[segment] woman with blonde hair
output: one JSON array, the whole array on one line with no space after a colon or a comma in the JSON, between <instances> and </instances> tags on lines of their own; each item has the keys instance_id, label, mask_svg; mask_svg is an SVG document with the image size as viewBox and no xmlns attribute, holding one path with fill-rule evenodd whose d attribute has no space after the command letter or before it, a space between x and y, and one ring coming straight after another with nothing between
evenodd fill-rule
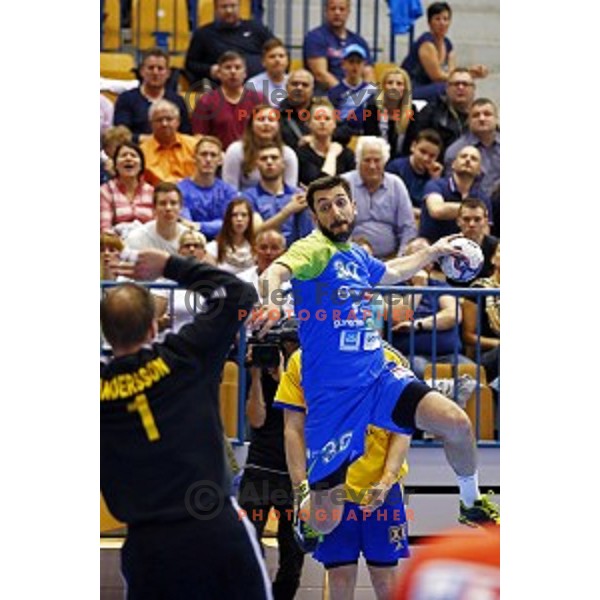
<instances>
[{"instance_id":1,"label":"woman with blonde hair","mask_svg":"<svg viewBox=\"0 0 600 600\"><path fill-rule=\"evenodd\" d=\"M252 250L254 243L254 217L251 203L245 198L240 196L231 200L227 207L223 221L223 226L216 239L208 243L206 247L206 261L214 262L218 267L235 274L255 265L255 260Z\"/></svg>"},{"instance_id":2,"label":"woman with blonde hair","mask_svg":"<svg viewBox=\"0 0 600 600\"><path fill-rule=\"evenodd\" d=\"M294 151L282 141L280 119L287 118L270 106L262 103L254 108L245 126L242 139L230 144L225 153L222 172L222 179L239 191L259 183L260 177L256 162L259 150L267 145L275 143L281 148L285 166L284 175L284 182L291 187L297 187L298 181L298 160Z\"/></svg>"},{"instance_id":3,"label":"woman with blonde hair","mask_svg":"<svg viewBox=\"0 0 600 600\"><path fill-rule=\"evenodd\" d=\"M364 124L364 135L382 136L389 143L391 151L391 159L399 155L407 128L414 118L415 110L412 100L412 88L409 75L405 70L399 67L393 67L384 71L381 79L379 93L371 98L366 107L371 114L367 113Z\"/></svg>"}]
</instances>

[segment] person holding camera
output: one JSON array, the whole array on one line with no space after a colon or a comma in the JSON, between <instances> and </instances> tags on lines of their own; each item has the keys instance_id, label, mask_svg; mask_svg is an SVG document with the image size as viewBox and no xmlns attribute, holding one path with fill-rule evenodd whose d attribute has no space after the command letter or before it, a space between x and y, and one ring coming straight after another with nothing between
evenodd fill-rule
<instances>
[{"instance_id":1,"label":"person holding camera","mask_svg":"<svg viewBox=\"0 0 600 600\"><path fill-rule=\"evenodd\" d=\"M279 551L279 566L272 588L274 600L292 600L299 586L304 557L304 553L296 543L293 527L293 491L285 457L283 412L273 407L275 395L284 363L299 346L296 320L287 318L263 340L249 338L249 349L251 382L247 406L247 414L251 429L250 445L239 494L239 504L255 527L260 541L272 507L275 512L275 516L278 520L277 535Z\"/></svg>"},{"instance_id":2,"label":"person holding camera","mask_svg":"<svg viewBox=\"0 0 600 600\"><path fill-rule=\"evenodd\" d=\"M298 346L297 327L295 320L284 320L281 327L270 332L268 337L258 341L254 336L249 338L250 373L251 381L247 406L247 415L251 428L251 440L244 473L240 484L239 501L241 507L256 527L258 539L261 538L268 519L269 511L273 507L278 517L279 568L273 586L273 596L275 600L291 600L298 589L303 562L303 553L295 542L293 530L293 494L285 457L282 411L273 408L274 395L279 383L282 359L286 360ZM286 248L285 239L281 233L273 229L267 229L257 235L254 248L257 265L239 274L240 278L258 287L258 277L275 259L282 255ZM289 316L289 309L281 312Z\"/></svg>"}]
</instances>

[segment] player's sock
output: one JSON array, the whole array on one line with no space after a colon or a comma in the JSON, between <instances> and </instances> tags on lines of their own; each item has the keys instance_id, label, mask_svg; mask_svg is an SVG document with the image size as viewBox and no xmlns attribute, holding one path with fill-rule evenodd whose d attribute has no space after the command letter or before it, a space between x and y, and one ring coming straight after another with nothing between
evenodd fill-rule
<instances>
[{"instance_id":1,"label":"player's sock","mask_svg":"<svg viewBox=\"0 0 600 600\"><path fill-rule=\"evenodd\" d=\"M478 478L478 473L476 472L471 476L465 476L467 477L457 476L460 493L460 498L466 507L470 507L474 505L474 503L480 496Z\"/></svg>"}]
</instances>

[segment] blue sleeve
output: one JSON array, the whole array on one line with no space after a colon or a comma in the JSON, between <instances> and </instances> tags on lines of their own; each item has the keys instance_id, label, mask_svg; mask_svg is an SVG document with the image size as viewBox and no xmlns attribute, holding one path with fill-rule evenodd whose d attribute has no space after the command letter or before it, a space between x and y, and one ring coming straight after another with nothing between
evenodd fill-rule
<instances>
[{"instance_id":1,"label":"blue sleeve","mask_svg":"<svg viewBox=\"0 0 600 600\"><path fill-rule=\"evenodd\" d=\"M126 93L122 93L117 98L115 105L113 119L113 126L123 125L132 130L133 119L132 114L132 108L130 100L130 95Z\"/></svg>"},{"instance_id":2,"label":"blue sleeve","mask_svg":"<svg viewBox=\"0 0 600 600\"><path fill-rule=\"evenodd\" d=\"M214 238L220 231L223 225L223 219L214 219L209 221L201 221L200 223L201 231L209 237Z\"/></svg>"},{"instance_id":3,"label":"blue sleeve","mask_svg":"<svg viewBox=\"0 0 600 600\"><path fill-rule=\"evenodd\" d=\"M193 133L189 116L189 112L184 99L178 94L177 94L174 100L180 111L180 123L179 132L190 135Z\"/></svg>"},{"instance_id":4,"label":"blue sleeve","mask_svg":"<svg viewBox=\"0 0 600 600\"><path fill-rule=\"evenodd\" d=\"M314 224L309 210L310 209L306 208L294 217L296 217L296 226L298 235L298 239L306 236L310 234L314 229Z\"/></svg>"},{"instance_id":5,"label":"blue sleeve","mask_svg":"<svg viewBox=\"0 0 600 600\"><path fill-rule=\"evenodd\" d=\"M438 193L443 195L439 184L441 180L440 179L434 180L432 179L426 183L423 192L423 197L431 193Z\"/></svg>"},{"instance_id":6,"label":"blue sleeve","mask_svg":"<svg viewBox=\"0 0 600 600\"><path fill-rule=\"evenodd\" d=\"M376 285L382 278L386 270L386 267L384 263L378 259L371 256L364 251L366 258L367 262L367 266L369 273L369 281L370 285Z\"/></svg>"},{"instance_id":7,"label":"blue sleeve","mask_svg":"<svg viewBox=\"0 0 600 600\"><path fill-rule=\"evenodd\" d=\"M303 51L305 59L310 58L326 57L327 51L325 40L319 34L319 30L315 30L307 32L304 42Z\"/></svg>"}]
</instances>

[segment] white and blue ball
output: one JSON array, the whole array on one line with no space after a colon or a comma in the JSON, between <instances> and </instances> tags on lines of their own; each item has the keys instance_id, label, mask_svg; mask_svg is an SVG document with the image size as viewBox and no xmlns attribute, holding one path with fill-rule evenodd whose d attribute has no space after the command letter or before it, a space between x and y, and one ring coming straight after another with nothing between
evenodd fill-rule
<instances>
[{"instance_id":1,"label":"white and blue ball","mask_svg":"<svg viewBox=\"0 0 600 600\"><path fill-rule=\"evenodd\" d=\"M453 247L460 250L465 255L462 257L447 255L442 256L439 260L440 265L447 278L463 283L471 281L478 275L482 268L484 260L484 256L480 247L476 242L464 237L460 237L449 242Z\"/></svg>"}]
</instances>

